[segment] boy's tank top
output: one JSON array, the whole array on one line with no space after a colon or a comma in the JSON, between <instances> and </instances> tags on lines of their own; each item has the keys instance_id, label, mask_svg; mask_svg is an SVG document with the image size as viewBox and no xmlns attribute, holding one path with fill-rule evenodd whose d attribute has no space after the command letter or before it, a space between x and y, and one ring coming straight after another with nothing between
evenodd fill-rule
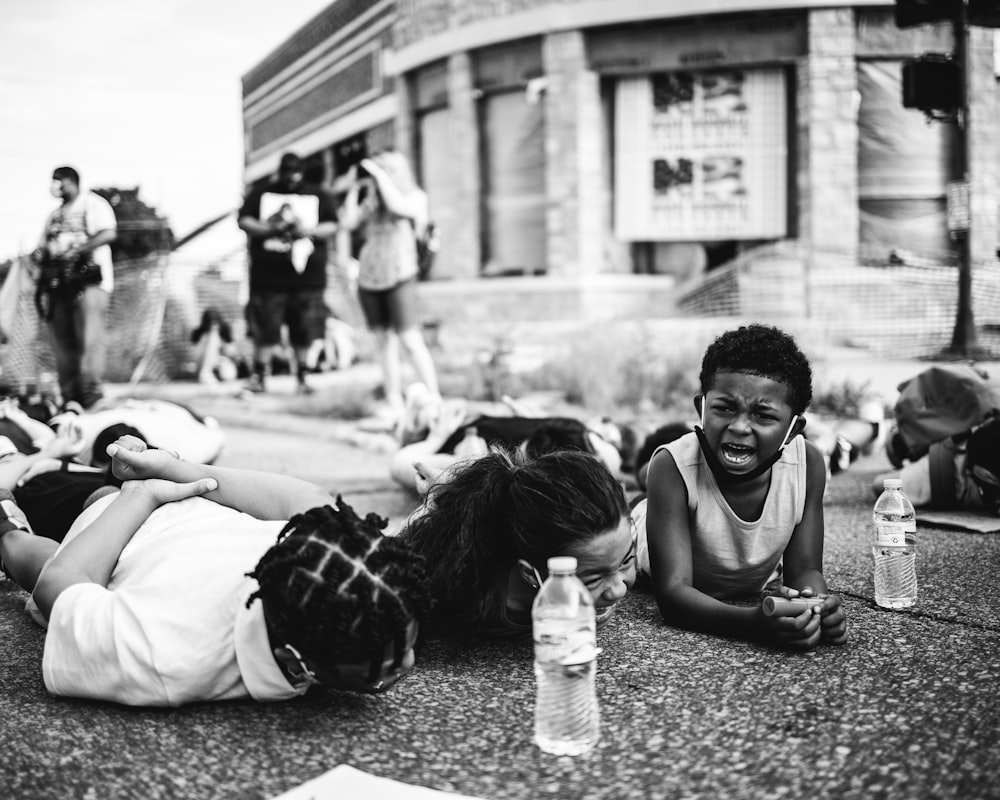
<instances>
[{"instance_id":1,"label":"boy's tank top","mask_svg":"<svg viewBox=\"0 0 1000 800\"><path fill-rule=\"evenodd\" d=\"M731 598L761 592L768 583L781 575L781 558L795 527L802 520L806 491L806 446L803 436L797 436L786 446L771 472L771 482L760 519L746 522L732 511L703 456L696 434L690 433L664 446L672 454L687 489L689 518L691 534L693 580L695 588L719 599Z\"/></svg>"}]
</instances>

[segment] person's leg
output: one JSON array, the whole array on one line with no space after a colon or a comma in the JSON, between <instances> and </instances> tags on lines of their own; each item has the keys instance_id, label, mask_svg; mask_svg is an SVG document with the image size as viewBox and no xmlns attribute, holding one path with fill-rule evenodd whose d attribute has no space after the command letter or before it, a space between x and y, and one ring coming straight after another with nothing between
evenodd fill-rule
<instances>
[{"instance_id":1,"label":"person's leg","mask_svg":"<svg viewBox=\"0 0 1000 800\"><path fill-rule=\"evenodd\" d=\"M90 408L103 397L102 385L106 367L108 334L107 325L107 315L109 303L109 294L98 286L87 286L77 301L77 313L78 335L81 349L80 362L80 391L82 396L80 402L85 409Z\"/></svg>"},{"instance_id":2,"label":"person's leg","mask_svg":"<svg viewBox=\"0 0 1000 800\"><path fill-rule=\"evenodd\" d=\"M8 575L24 589L30 592L33 588L42 569L47 561L59 547L58 542L49 538L35 535L31 530L26 517L15 501L9 490L0 490L0 563L4 573Z\"/></svg>"},{"instance_id":3,"label":"person's leg","mask_svg":"<svg viewBox=\"0 0 1000 800\"><path fill-rule=\"evenodd\" d=\"M43 567L55 553L59 546L58 541L18 529L12 529L4 533L0 533L0 561L6 573L20 586L26 591L31 592Z\"/></svg>"},{"instance_id":4,"label":"person's leg","mask_svg":"<svg viewBox=\"0 0 1000 800\"><path fill-rule=\"evenodd\" d=\"M80 349L76 333L75 314L75 299L65 297L52 297L52 314L49 324L56 369L61 394L64 402L80 402Z\"/></svg>"},{"instance_id":5,"label":"person's leg","mask_svg":"<svg viewBox=\"0 0 1000 800\"><path fill-rule=\"evenodd\" d=\"M313 392L306 380L306 373L309 363L310 351L314 342L322 342L325 334L325 324L327 311L324 301L322 290L304 290L289 294L285 321L288 326L289 340L295 353L297 386L299 393L308 394Z\"/></svg>"},{"instance_id":6,"label":"person's leg","mask_svg":"<svg viewBox=\"0 0 1000 800\"><path fill-rule=\"evenodd\" d=\"M382 369L385 398L387 403L393 412L403 413L405 405L402 390L402 369L400 353L400 340L395 331L387 328L382 328L374 331Z\"/></svg>"},{"instance_id":7,"label":"person's leg","mask_svg":"<svg viewBox=\"0 0 1000 800\"><path fill-rule=\"evenodd\" d=\"M401 367L399 351L399 341L395 331L390 329L389 292L359 289L359 298L366 320L375 337L379 360L383 376L383 386L387 404L391 412L398 417L404 413L405 405L402 393Z\"/></svg>"},{"instance_id":8,"label":"person's leg","mask_svg":"<svg viewBox=\"0 0 1000 800\"><path fill-rule=\"evenodd\" d=\"M392 325L406 349L417 373L418 379L424 383L433 395L439 396L440 392L434 363L419 326L417 312L416 279L411 279L400 284L389 293L389 308Z\"/></svg>"},{"instance_id":9,"label":"person's leg","mask_svg":"<svg viewBox=\"0 0 1000 800\"><path fill-rule=\"evenodd\" d=\"M218 326L213 325L204 331L196 344L196 368L198 381L202 383L214 383L220 378L217 373L221 358L222 341Z\"/></svg>"},{"instance_id":10,"label":"person's leg","mask_svg":"<svg viewBox=\"0 0 1000 800\"><path fill-rule=\"evenodd\" d=\"M247 389L253 392L266 392L267 378L270 373L272 358L281 341L281 328L284 316L284 295L280 293L263 291L251 293L246 311L248 334L253 342L253 366Z\"/></svg>"}]
</instances>

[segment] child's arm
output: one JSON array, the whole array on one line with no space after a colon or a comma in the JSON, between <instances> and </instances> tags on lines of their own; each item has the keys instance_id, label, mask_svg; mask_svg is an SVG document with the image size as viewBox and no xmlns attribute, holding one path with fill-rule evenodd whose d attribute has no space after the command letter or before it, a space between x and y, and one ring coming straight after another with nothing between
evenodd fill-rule
<instances>
[{"instance_id":1,"label":"child's arm","mask_svg":"<svg viewBox=\"0 0 1000 800\"><path fill-rule=\"evenodd\" d=\"M754 639L766 638L769 632L760 607L737 607L718 600L693 587L693 568L687 490L673 457L668 451L661 450L651 459L648 473L647 532L652 583L661 613L668 623L691 629L735 638Z\"/></svg>"},{"instance_id":2,"label":"child's arm","mask_svg":"<svg viewBox=\"0 0 1000 800\"><path fill-rule=\"evenodd\" d=\"M195 481L205 478L215 478L218 488L205 496L209 499L263 520L287 520L292 516L313 508L334 504L333 498L319 487L306 481L273 473L212 466L181 460L162 450L147 449L142 440L125 435L108 448L108 454L113 457L113 473L122 480L160 478L178 483Z\"/></svg>"},{"instance_id":3,"label":"child's arm","mask_svg":"<svg viewBox=\"0 0 1000 800\"><path fill-rule=\"evenodd\" d=\"M93 583L106 587L122 551L151 512L163 504L203 494L215 488L215 480L199 480L188 483L177 483L159 480L131 481L124 484L121 491L97 519L59 550L42 570L31 594L43 616L48 619L59 595L70 586L81 583Z\"/></svg>"},{"instance_id":4,"label":"child's arm","mask_svg":"<svg viewBox=\"0 0 1000 800\"><path fill-rule=\"evenodd\" d=\"M783 555L783 581L785 586L805 595L826 596L817 613L807 608L802 615L821 613L821 639L834 643L843 643L846 639L846 617L838 595L830 595L822 571L824 536L824 523L823 500L826 476L825 464L822 454L808 441L806 445L807 469L806 496L802 519L795 529Z\"/></svg>"}]
</instances>

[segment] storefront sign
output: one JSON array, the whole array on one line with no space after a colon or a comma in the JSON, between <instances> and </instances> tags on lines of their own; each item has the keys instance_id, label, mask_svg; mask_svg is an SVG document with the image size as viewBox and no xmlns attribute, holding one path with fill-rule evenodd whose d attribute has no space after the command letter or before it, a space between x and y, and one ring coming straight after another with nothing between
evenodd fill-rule
<instances>
[{"instance_id":1,"label":"storefront sign","mask_svg":"<svg viewBox=\"0 0 1000 800\"><path fill-rule=\"evenodd\" d=\"M626 241L702 241L785 237L787 230L787 96L783 69L726 70L664 73L618 80L616 96L615 208L616 234Z\"/></svg>"}]
</instances>

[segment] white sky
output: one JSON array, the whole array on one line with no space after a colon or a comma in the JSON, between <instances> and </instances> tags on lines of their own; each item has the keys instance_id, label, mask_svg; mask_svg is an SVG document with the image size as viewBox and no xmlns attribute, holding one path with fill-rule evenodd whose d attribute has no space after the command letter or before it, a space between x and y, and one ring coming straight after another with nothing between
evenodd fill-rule
<instances>
[{"instance_id":1,"label":"white sky","mask_svg":"<svg viewBox=\"0 0 1000 800\"><path fill-rule=\"evenodd\" d=\"M241 76L333 0L0 0L0 101L3 123L0 133L0 260L34 248L47 214L57 203L48 193L52 168L64 163L77 168L85 186L140 187L140 198L167 218L179 237L208 219L238 206L242 192L243 146Z\"/></svg>"}]
</instances>

